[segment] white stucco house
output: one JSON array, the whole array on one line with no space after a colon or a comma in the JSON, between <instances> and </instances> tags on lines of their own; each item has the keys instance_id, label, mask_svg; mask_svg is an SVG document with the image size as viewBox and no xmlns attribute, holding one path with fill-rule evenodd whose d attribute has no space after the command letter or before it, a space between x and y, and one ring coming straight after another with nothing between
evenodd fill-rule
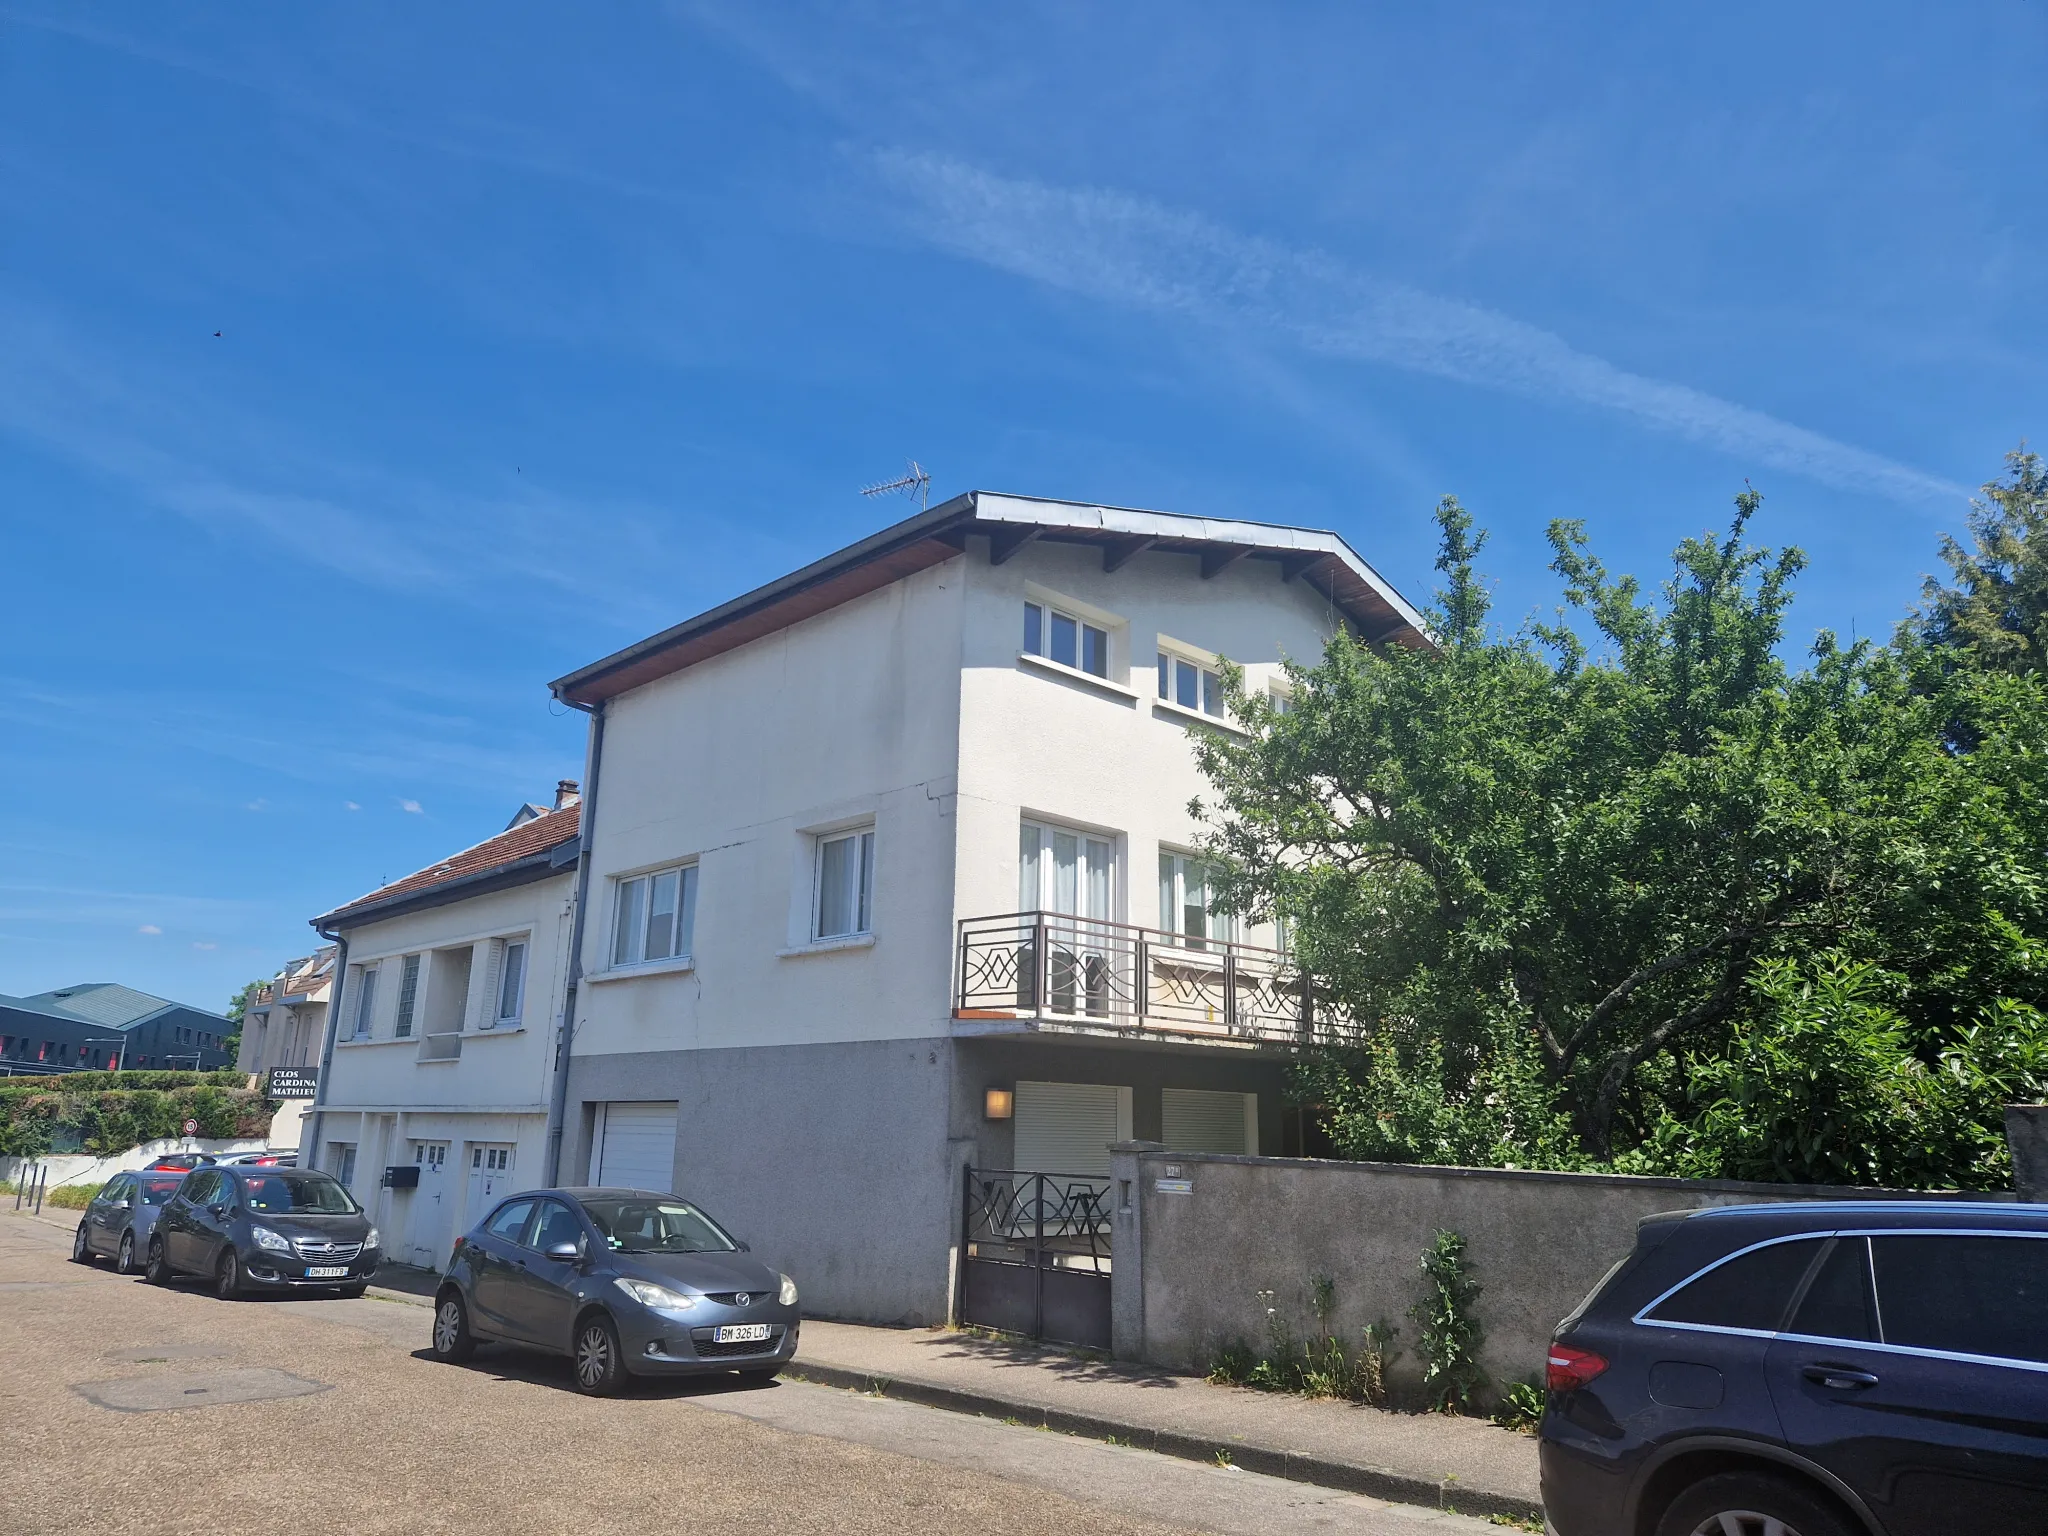
<instances>
[{"instance_id":1,"label":"white stucco house","mask_svg":"<svg viewBox=\"0 0 2048 1536\"><path fill-rule=\"evenodd\" d=\"M386 1251L394 1260L443 1268L455 1241L507 1189L544 1184L545 1136L573 924L581 810L575 782L563 780L551 806L523 804L505 831L312 920L316 929L335 942L338 989L302 1147L302 1162L323 1168L346 1182L386 1235Z\"/></svg>"},{"instance_id":2,"label":"white stucco house","mask_svg":"<svg viewBox=\"0 0 2048 1536\"><path fill-rule=\"evenodd\" d=\"M307 956L288 961L245 1009L236 1064L238 1070L268 1080L272 1071L316 1069L323 1053L326 1014L331 994L337 948L328 943ZM278 1150L298 1148L308 1099L283 1099L268 1134L267 1146Z\"/></svg>"},{"instance_id":3,"label":"white stucco house","mask_svg":"<svg viewBox=\"0 0 2048 1536\"><path fill-rule=\"evenodd\" d=\"M585 920L568 998L574 1038L556 1109L556 1180L669 1186L702 1203L802 1279L807 1307L825 1315L912 1323L944 1320L955 1295L967 1168L1107 1175L1110 1142L1134 1137L1194 1151L1287 1151L1281 1092L1286 1061L1314 1010L1269 928L1245 931L1209 909L1190 800L1203 793L1191 740L1223 729L1218 658L1246 667L1249 687L1282 690L1281 658L1314 659L1339 627L1374 643L1426 645L1418 614L1337 535L1310 530L973 492L555 681L555 697L593 715L583 814ZM394 933L351 949L389 961L408 943Z\"/></svg>"}]
</instances>

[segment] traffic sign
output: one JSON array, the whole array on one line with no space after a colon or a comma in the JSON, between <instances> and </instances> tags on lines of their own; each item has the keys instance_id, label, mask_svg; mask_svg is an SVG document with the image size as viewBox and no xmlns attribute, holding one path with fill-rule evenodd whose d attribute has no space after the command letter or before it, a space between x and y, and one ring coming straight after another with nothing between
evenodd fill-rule
<instances>
[{"instance_id":1,"label":"traffic sign","mask_svg":"<svg viewBox=\"0 0 2048 1536\"><path fill-rule=\"evenodd\" d=\"M183 1123L183 1133L187 1136L192 1136L196 1134L199 1128L199 1122L193 1118L187 1118Z\"/></svg>"}]
</instances>

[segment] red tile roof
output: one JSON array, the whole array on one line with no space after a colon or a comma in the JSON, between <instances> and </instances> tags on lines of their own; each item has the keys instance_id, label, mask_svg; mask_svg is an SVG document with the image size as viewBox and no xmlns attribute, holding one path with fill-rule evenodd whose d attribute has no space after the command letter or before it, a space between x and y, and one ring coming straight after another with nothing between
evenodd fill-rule
<instances>
[{"instance_id":1,"label":"red tile roof","mask_svg":"<svg viewBox=\"0 0 2048 1536\"><path fill-rule=\"evenodd\" d=\"M381 887L315 920L319 924L329 926L366 908L404 897L423 894L453 882L479 877L556 848L577 838L580 826L580 800L558 810L547 811L436 864Z\"/></svg>"}]
</instances>

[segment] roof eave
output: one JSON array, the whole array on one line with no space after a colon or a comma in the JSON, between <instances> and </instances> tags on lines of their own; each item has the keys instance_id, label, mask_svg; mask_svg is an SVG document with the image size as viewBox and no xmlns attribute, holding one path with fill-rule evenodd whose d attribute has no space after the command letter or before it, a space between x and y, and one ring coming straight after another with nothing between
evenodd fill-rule
<instances>
[{"instance_id":1,"label":"roof eave","mask_svg":"<svg viewBox=\"0 0 2048 1536\"><path fill-rule=\"evenodd\" d=\"M354 903L308 920L316 932L354 928L564 874L573 868L581 838L572 838L519 859L381 901Z\"/></svg>"}]
</instances>

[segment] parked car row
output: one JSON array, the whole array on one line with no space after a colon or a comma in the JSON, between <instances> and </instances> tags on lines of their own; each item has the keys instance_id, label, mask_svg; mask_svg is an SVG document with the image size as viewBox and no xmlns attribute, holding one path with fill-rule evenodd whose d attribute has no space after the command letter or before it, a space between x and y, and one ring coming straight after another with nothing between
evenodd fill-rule
<instances>
[{"instance_id":1,"label":"parked car row","mask_svg":"<svg viewBox=\"0 0 2048 1536\"><path fill-rule=\"evenodd\" d=\"M89 1263L102 1254L112 1254L121 1273L133 1272L139 1259L145 1277L157 1285L182 1276L206 1276L226 1300L257 1293L320 1289L361 1296L381 1257L381 1235L345 1187L325 1172L251 1163L115 1176L88 1206L74 1239L73 1260Z\"/></svg>"},{"instance_id":2,"label":"parked car row","mask_svg":"<svg viewBox=\"0 0 2048 1536\"><path fill-rule=\"evenodd\" d=\"M450 1363L466 1360L480 1343L509 1343L569 1357L579 1391L610 1396L635 1377L737 1372L744 1380L770 1381L796 1352L799 1332L798 1289L793 1279L752 1256L748 1246L701 1209L676 1195L636 1189L582 1188L527 1191L501 1199L457 1244L435 1300L430 1350ZM87 1208L75 1235L72 1259L83 1264L111 1256L119 1273L141 1272L154 1284L203 1275L223 1299L314 1289L361 1296L381 1259L381 1235L345 1187L322 1171L225 1161L201 1167L116 1174Z\"/></svg>"}]
</instances>

